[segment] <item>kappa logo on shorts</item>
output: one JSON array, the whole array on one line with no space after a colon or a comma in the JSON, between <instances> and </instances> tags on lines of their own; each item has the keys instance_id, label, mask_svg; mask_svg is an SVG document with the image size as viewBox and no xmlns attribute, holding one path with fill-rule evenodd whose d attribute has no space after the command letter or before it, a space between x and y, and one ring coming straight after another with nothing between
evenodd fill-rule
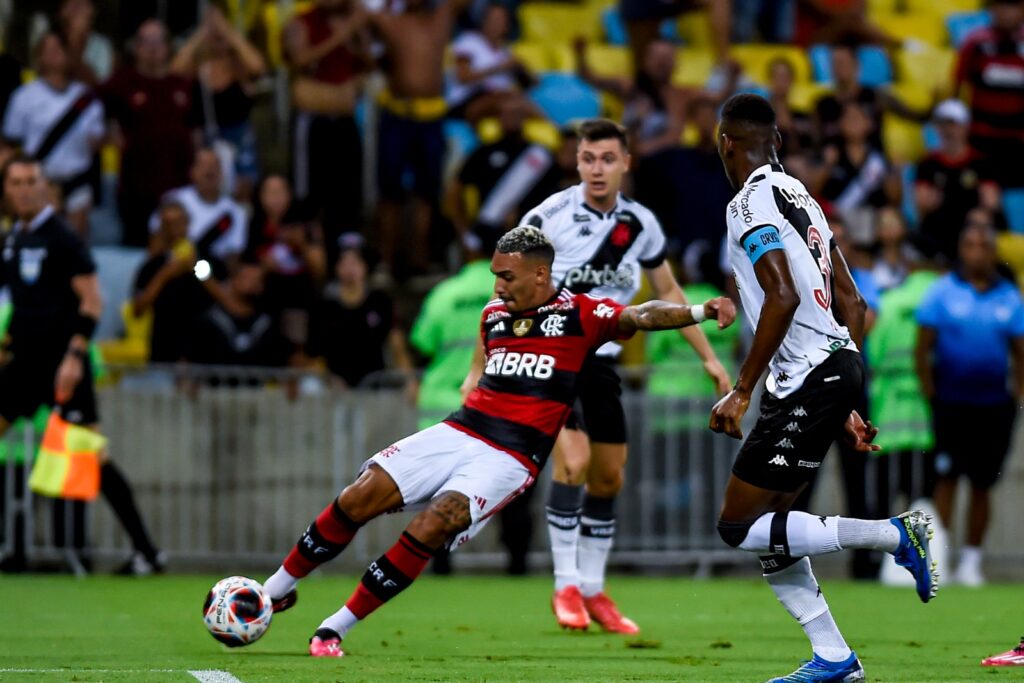
<instances>
[{"instance_id":1,"label":"kappa logo on shorts","mask_svg":"<svg viewBox=\"0 0 1024 683\"><path fill-rule=\"evenodd\" d=\"M799 406L790 411L790 416L799 417L806 417L808 414L803 406Z\"/></svg>"},{"instance_id":2,"label":"kappa logo on shorts","mask_svg":"<svg viewBox=\"0 0 1024 683\"><path fill-rule=\"evenodd\" d=\"M776 447L787 449L793 449L794 445L789 438L784 438L775 444Z\"/></svg>"},{"instance_id":3,"label":"kappa logo on shorts","mask_svg":"<svg viewBox=\"0 0 1024 683\"><path fill-rule=\"evenodd\" d=\"M784 431L793 432L799 432L801 431L798 424L795 422L791 422L784 427Z\"/></svg>"},{"instance_id":4,"label":"kappa logo on shorts","mask_svg":"<svg viewBox=\"0 0 1024 683\"><path fill-rule=\"evenodd\" d=\"M482 510L486 507L486 503L487 503L486 499L478 495L474 495L474 499L480 509Z\"/></svg>"},{"instance_id":5,"label":"kappa logo on shorts","mask_svg":"<svg viewBox=\"0 0 1024 683\"><path fill-rule=\"evenodd\" d=\"M784 466L788 467L789 464L785 457L780 454L776 454L773 459L769 460L769 464L779 466Z\"/></svg>"},{"instance_id":6,"label":"kappa logo on shorts","mask_svg":"<svg viewBox=\"0 0 1024 683\"><path fill-rule=\"evenodd\" d=\"M800 460L798 462L798 466L812 469L816 469L820 467L822 463L821 462Z\"/></svg>"}]
</instances>

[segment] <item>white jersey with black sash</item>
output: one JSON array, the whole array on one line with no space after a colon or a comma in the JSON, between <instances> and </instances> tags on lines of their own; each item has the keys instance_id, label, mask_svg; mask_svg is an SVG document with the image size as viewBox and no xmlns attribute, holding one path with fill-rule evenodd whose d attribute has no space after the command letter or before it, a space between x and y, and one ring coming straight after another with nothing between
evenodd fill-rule
<instances>
[{"instance_id":1,"label":"white jersey with black sash","mask_svg":"<svg viewBox=\"0 0 1024 683\"><path fill-rule=\"evenodd\" d=\"M777 398L783 398L800 388L808 374L836 351L843 349L858 351L847 329L837 321L832 310L834 278L831 257L833 234L820 207L800 181L786 174L780 164L767 164L753 171L742 188L727 208L728 258L734 273L746 319L756 329L764 301L764 293L755 275L754 265L769 251L783 250L787 256L791 273L800 296L800 302L791 324L778 350L770 362L766 387Z\"/></svg>"},{"instance_id":2,"label":"white jersey with black sash","mask_svg":"<svg viewBox=\"0 0 1024 683\"><path fill-rule=\"evenodd\" d=\"M622 305L630 304L640 288L642 270L659 266L665 259L666 240L658 220L651 211L639 203L619 194L614 207L609 212L602 212L587 204L582 183L553 195L529 212L521 222L540 228L552 242L555 252L552 274L553 281L574 293L612 299ZM622 348L612 341L599 349L597 355L616 357Z\"/></svg>"},{"instance_id":3,"label":"white jersey with black sash","mask_svg":"<svg viewBox=\"0 0 1024 683\"><path fill-rule=\"evenodd\" d=\"M162 201L176 201L181 203L189 217L188 238L196 247L197 253L204 258L211 256L223 260L240 253L244 250L248 233L245 212L241 205L228 196L223 195L213 202L208 202L200 196L196 189L191 185L172 190L165 194ZM159 213L154 213L150 220L150 231L155 232L159 226Z\"/></svg>"},{"instance_id":4,"label":"white jersey with black sash","mask_svg":"<svg viewBox=\"0 0 1024 683\"><path fill-rule=\"evenodd\" d=\"M94 144L105 135L105 121L103 105L94 92L82 83L74 81L62 90L55 89L41 77L17 88L11 96L3 122L3 135L10 142L21 147L26 154L41 161L45 173L52 181L64 183L89 172L95 152Z\"/></svg>"}]
</instances>

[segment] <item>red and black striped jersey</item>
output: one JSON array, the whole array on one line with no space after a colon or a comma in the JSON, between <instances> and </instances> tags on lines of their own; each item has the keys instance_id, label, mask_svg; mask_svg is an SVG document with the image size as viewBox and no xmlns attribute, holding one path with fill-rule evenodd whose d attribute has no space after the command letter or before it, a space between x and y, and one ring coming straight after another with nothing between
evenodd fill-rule
<instances>
[{"instance_id":1,"label":"red and black striped jersey","mask_svg":"<svg viewBox=\"0 0 1024 683\"><path fill-rule=\"evenodd\" d=\"M967 84L971 87L970 104L972 113L971 134L986 138L1008 138L1024 140L1021 123L1024 118L1024 27L1007 34L990 27L980 29L970 34L960 49L955 78L957 85Z\"/></svg>"},{"instance_id":2,"label":"red and black striped jersey","mask_svg":"<svg viewBox=\"0 0 1024 683\"><path fill-rule=\"evenodd\" d=\"M484 307L481 324L481 335L485 351L485 368L477 386L469 395L461 408L446 419L446 423L516 457L534 474L542 469L577 397L578 375L588 356L604 343L630 336L619 331L618 322L624 306L610 299L597 298L563 289L545 304L535 309L513 313L498 299Z\"/></svg>"}]
</instances>

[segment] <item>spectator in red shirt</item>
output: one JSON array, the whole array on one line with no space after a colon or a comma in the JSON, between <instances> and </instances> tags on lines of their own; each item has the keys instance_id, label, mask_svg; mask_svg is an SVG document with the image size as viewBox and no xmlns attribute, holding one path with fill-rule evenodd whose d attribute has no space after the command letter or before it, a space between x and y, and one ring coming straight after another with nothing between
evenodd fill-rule
<instances>
[{"instance_id":1,"label":"spectator in red shirt","mask_svg":"<svg viewBox=\"0 0 1024 683\"><path fill-rule=\"evenodd\" d=\"M921 246L930 252L945 257L947 264L954 264L957 257L960 232L970 211L980 205L992 211L998 211L1001 205L1001 191L994 179L994 169L987 159L969 145L968 138L971 119L967 108L961 101L952 99L942 102L936 109L933 117L941 142L941 147L920 162L916 170L915 187L915 201L920 221Z\"/></svg>"},{"instance_id":2,"label":"spectator in red shirt","mask_svg":"<svg viewBox=\"0 0 1024 683\"><path fill-rule=\"evenodd\" d=\"M1024 0L991 0L989 8L993 26L980 29L968 36L960 50L955 76L955 86L958 92L967 84L970 93L968 100L971 110L970 142L974 148L991 159L998 179L1004 187L1024 187L1024 170L1019 162L1024 155Z\"/></svg>"},{"instance_id":3,"label":"spectator in red shirt","mask_svg":"<svg viewBox=\"0 0 1024 683\"><path fill-rule=\"evenodd\" d=\"M108 114L119 126L122 153L118 205L123 226L123 243L133 246L146 246L149 237L148 221L164 193L173 188L187 184L193 152L192 136L188 121L191 104L191 82L169 73L170 48L166 28L156 19L143 22L134 36L131 46L134 64L120 67L104 86L103 92Z\"/></svg>"}]
</instances>

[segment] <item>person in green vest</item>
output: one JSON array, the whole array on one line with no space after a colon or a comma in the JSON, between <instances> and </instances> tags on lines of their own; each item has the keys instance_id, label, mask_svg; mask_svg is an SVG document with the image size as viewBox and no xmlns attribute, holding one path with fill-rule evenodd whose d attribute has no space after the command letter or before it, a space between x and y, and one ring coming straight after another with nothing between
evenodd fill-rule
<instances>
[{"instance_id":1,"label":"person in green vest","mask_svg":"<svg viewBox=\"0 0 1024 683\"><path fill-rule=\"evenodd\" d=\"M423 429L442 420L462 404L461 386L470 368L474 351L479 341L480 317L482 309L494 296L494 276L490 270L490 258L503 232L478 226L465 235L466 263L459 272L435 286L428 294L410 333L410 342L416 352L429 360L420 383L417 403L419 429ZM510 557L508 573L518 575L527 573L526 558L532 537L532 520L529 507L533 492L532 488L500 511L501 541L507 547ZM435 555L434 572L444 574L451 572L447 552Z\"/></svg>"}]
</instances>

